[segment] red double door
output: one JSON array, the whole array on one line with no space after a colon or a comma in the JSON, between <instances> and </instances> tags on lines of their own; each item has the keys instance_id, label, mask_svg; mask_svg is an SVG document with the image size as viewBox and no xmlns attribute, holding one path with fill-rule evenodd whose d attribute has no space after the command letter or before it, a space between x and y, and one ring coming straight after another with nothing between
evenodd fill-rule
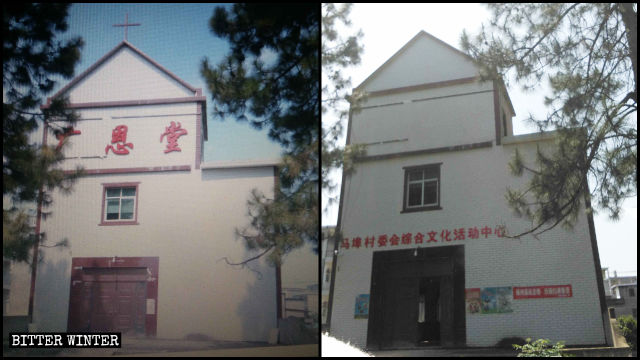
<instances>
[{"instance_id":1,"label":"red double door","mask_svg":"<svg viewBox=\"0 0 640 360\"><path fill-rule=\"evenodd\" d=\"M148 274L146 268L82 268L82 281L75 280L72 286L70 302L69 331L106 332L119 332L130 335L145 335L145 322L147 291L147 280Z\"/></svg>"}]
</instances>

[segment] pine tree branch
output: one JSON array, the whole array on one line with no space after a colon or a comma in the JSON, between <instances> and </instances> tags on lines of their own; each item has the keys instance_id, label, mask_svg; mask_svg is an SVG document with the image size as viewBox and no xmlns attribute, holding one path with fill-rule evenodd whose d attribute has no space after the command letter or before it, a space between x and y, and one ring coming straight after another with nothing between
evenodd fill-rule
<instances>
[{"instance_id":1,"label":"pine tree branch","mask_svg":"<svg viewBox=\"0 0 640 360\"><path fill-rule=\"evenodd\" d=\"M255 256L238 263L233 263L229 262L228 258L224 257L218 260L219 261L224 260L228 265L235 266L244 266L248 263L261 257L274 248L276 246L271 246L266 249L266 250L259 254Z\"/></svg>"}]
</instances>

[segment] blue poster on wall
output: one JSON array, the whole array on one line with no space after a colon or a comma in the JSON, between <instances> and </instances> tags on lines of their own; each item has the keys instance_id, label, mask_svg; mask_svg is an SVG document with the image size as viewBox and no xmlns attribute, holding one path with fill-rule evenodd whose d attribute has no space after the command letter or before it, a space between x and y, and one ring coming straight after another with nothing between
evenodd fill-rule
<instances>
[{"instance_id":1,"label":"blue poster on wall","mask_svg":"<svg viewBox=\"0 0 640 360\"><path fill-rule=\"evenodd\" d=\"M355 308L354 318L357 319L368 319L369 305L369 294L361 294L356 297Z\"/></svg>"},{"instance_id":2,"label":"blue poster on wall","mask_svg":"<svg viewBox=\"0 0 640 360\"><path fill-rule=\"evenodd\" d=\"M483 314L502 313L508 313L513 312L512 307L513 296L512 293L512 287L494 287L490 288L483 288L481 294L481 311Z\"/></svg>"}]
</instances>

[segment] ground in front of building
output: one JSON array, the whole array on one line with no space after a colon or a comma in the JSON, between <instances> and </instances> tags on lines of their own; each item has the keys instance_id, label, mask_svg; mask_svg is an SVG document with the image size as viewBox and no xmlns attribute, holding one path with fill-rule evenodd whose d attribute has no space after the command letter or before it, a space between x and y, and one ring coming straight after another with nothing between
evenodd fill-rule
<instances>
[{"instance_id":1,"label":"ground in front of building","mask_svg":"<svg viewBox=\"0 0 640 360\"><path fill-rule=\"evenodd\" d=\"M517 352L509 349L491 348L461 348L457 349L453 348L432 347L428 348L420 349L396 350L374 351L371 352L372 356L379 357L517 357Z\"/></svg>"},{"instance_id":2,"label":"ground in front of building","mask_svg":"<svg viewBox=\"0 0 640 360\"><path fill-rule=\"evenodd\" d=\"M51 356L66 357L85 356L89 357L100 356L130 356L134 355L173 356L180 354L187 356L235 356L226 354L235 352L240 356L261 356L260 353L287 357L289 352L293 351L292 356L318 356L318 345L292 346L277 346L262 342L224 341L198 341L140 338L124 338L122 348L116 349L11 349L7 346L3 346L3 357L16 356Z\"/></svg>"}]
</instances>

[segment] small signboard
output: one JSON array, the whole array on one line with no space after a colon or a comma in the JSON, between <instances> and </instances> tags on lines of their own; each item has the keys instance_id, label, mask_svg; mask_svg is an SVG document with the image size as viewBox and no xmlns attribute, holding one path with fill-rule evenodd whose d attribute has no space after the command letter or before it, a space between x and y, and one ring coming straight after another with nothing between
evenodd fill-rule
<instances>
[{"instance_id":1,"label":"small signboard","mask_svg":"<svg viewBox=\"0 0 640 360\"><path fill-rule=\"evenodd\" d=\"M357 319L368 319L369 305L369 294L361 294L356 297L354 318Z\"/></svg>"},{"instance_id":2,"label":"small signboard","mask_svg":"<svg viewBox=\"0 0 640 360\"><path fill-rule=\"evenodd\" d=\"M543 298L571 297L572 297L572 289L571 285L551 285L547 286L541 286L519 287L513 287L513 298L516 299Z\"/></svg>"},{"instance_id":3,"label":"small signboard","mask_svg":"<svg viewBox=\"0 0 640 360\"><path fill-rule=\"evenodd\" d=\"M471 288L469 289L465 289L465 293L466 311L469 314L476 314L480 313L481 302L480 298L481 288Z\"/></svg>"},{"instance_id":4,"label":"small signboard","mask_svg":"<svg viewBox=\"0 0 640 360\"><path fill-rule=\"evenodd\" d=\"M147 299L146 306L146 314L149 315L154 315L155 313L155 299Z\"/></svg>"}]
</instances>

